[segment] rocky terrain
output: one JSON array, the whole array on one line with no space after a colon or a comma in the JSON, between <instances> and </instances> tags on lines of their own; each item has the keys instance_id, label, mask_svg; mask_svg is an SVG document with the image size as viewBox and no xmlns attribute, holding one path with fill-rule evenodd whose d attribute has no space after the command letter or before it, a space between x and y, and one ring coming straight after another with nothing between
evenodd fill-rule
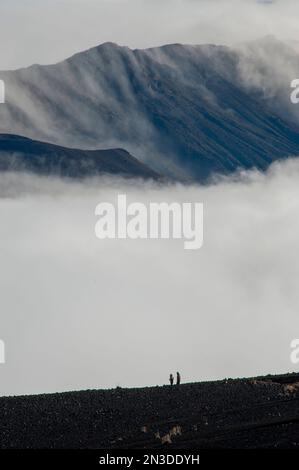
<instances>
[{"instance_id":1,"label":"rocky terrain","mask_svg":"<svg viewBox=\"0 0 299 470\"><path fill-rule=\"evenodd\" d=\"M269 376L261 378L226 380L215 382L192 383L179 386L152 387L140 389L121 389L60 393L48 395L0 398L0 448L73 448L116 449L147 448L156 449L168 447L173 448L299 448L299 374L289 374L282 376Z\"/></svg>"}]
</instances>

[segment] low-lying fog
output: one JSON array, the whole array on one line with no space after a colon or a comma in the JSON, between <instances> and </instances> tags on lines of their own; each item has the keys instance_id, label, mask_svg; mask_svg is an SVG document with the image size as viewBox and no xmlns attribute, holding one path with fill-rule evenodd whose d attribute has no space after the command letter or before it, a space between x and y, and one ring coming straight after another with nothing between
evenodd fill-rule
<instances>
[{"instance_id":1,"label":"low-lying fog","mask_svg":"<svg viewBox=\"0 0 299 470\"><path fill-rule=\"evenodd\" d=\"M6 364L0 366L0 395L23 394L77 389L144 386L167 383L170 372L180 371L184 382L293 371L297 367L290 362L290 342L299 335L299 160L294 160L283 164L275 164L266 176L252 172L205 187L159 186L151 183L131 182L104 178L83 183L73 183L19 174L1 174L0 179L0 212L1 262L0 277L1 299L0 337L6 343ZM100 240L96 238L94 229L97 218L94 213L97 203L105 201L116 201L117 193L126 193L130 202L171 201L204 203L204 246L198 251L184 250L182 240Z\"/></svg>"}]
</instances>

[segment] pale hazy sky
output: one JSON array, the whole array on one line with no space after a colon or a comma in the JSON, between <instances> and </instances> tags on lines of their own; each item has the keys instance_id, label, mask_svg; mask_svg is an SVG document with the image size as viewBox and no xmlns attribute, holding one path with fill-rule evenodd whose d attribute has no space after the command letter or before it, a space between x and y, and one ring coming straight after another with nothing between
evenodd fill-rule
<instances>
[{"instance_id":1,"label":"pale hazy sky","mask_svg":"<svg viewBox=\"0 0 299 470\"><path fill-rule=\"evenodd\" d=\"M132 47L145 47L175 42L194 43L212 42L226 44L254 39L271 33L282 39L299 39L299 25L297 20L299 9L298 0L130 0L0 0L0 70L16 68L37 63L52 63L63 59L77 52L107 41L115 42Z\"/></svg>"}]
</instances>

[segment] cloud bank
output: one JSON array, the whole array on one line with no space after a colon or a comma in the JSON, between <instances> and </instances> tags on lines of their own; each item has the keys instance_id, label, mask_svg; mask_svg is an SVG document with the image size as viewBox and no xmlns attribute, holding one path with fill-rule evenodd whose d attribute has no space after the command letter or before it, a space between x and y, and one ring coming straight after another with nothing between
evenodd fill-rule
<instances>
[{"instance_id":1,"label":"cloud bank","mask_svg":"<svg viewBox=\"0 0 299 470\"><path fill-rule=\"evenodd\" d=\"M36 63L46 64L62 60L72 54L107 41L140 48L160 45L167 43L211 43L228 44L255 39L271 33L281 39L299 40L299 31L296 13L298 9L297 0L260 1L254 0L42 0L2 0L0 20L0 69L18 68Z\"/></svg>"},{"instance_id":2,"label":"cloud bank","mask_svg":"<svg viewBox=\"0 0 299 470\"><path fill-rule=\"evenodd\" d=\"M295 160L273 166L265 176L255 172L243 173L237 180L225 179L207 187L174 185L166 188L150 184L133 184L115 179L101 179L82 184L15 174L2 174L0 178L1 256L0 284L1 300L0 338L6 342L6 364L1 366L0 395L60 391L64 390L124 386L140 386L166 383L170 372L181 371L184 381L191 381L291 371L296 367L290 363L290 341L298 335L298 289L299 261L297 256L299 235L299 162ZM96 205L102 201L114 202L119 192L126 193L129 200L143 202L154 201L203 202L205 207L204 247L195 252L183 250L182 241L152 240L98 240L94 233Z\"/></svg>"}]
</instances>

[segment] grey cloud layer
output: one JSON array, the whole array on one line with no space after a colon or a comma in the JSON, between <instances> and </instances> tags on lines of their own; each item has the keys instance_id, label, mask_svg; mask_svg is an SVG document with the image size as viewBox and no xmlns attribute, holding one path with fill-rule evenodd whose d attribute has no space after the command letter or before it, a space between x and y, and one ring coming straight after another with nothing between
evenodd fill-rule
<instances>
[{"instance_id":1,"label":"grey cloud layer","mask_svg":"<svg viewBox=\"0 0 299 470\"><path fill-rule=\"evenodd\" d=\"M52 63L63 59L74 53L88 48L106 41L111 41L134 47L145 47L177 42L190 43L214 43L227 44L250 40L272 33L282 39L298 39L298 25L296 13L298 9L297 0L278 0L274 2L259 2L255 0L104 0L34 0L23 2L16 0L3 0L1 4L0 27L0 69L16 68L34 63Z\"/></svg>"},{"instance_id":2,"label":"grey cloud layer","mask_svg":"<svg viewBox=\"0 0 299 470\"><path fill-rule=\"evenodd\" d=\"M0 331L7 347L7 364L1 367L0 394L25 393L98 387L162 384L166 381L169 371L181 369L185 381L290 371L295 367L289 362L290 342L298 334L298 289L299 262L297 257L299 232L298 216L299 204L299 165L296 159L272 168L267 175L244 173L238 181L224 180L206 188L177 186L163 188L149 184L133 186L119 180L95 180L86 185L7 174L0 177L1 257L1 312ZM119 191L128 193L129 200L146 201L203 201L205 205L205 246L197 252L183 251L182 241L99 241L94 234L96 204L102 201L115 201Z\"/></svg>"}]
</instances>

